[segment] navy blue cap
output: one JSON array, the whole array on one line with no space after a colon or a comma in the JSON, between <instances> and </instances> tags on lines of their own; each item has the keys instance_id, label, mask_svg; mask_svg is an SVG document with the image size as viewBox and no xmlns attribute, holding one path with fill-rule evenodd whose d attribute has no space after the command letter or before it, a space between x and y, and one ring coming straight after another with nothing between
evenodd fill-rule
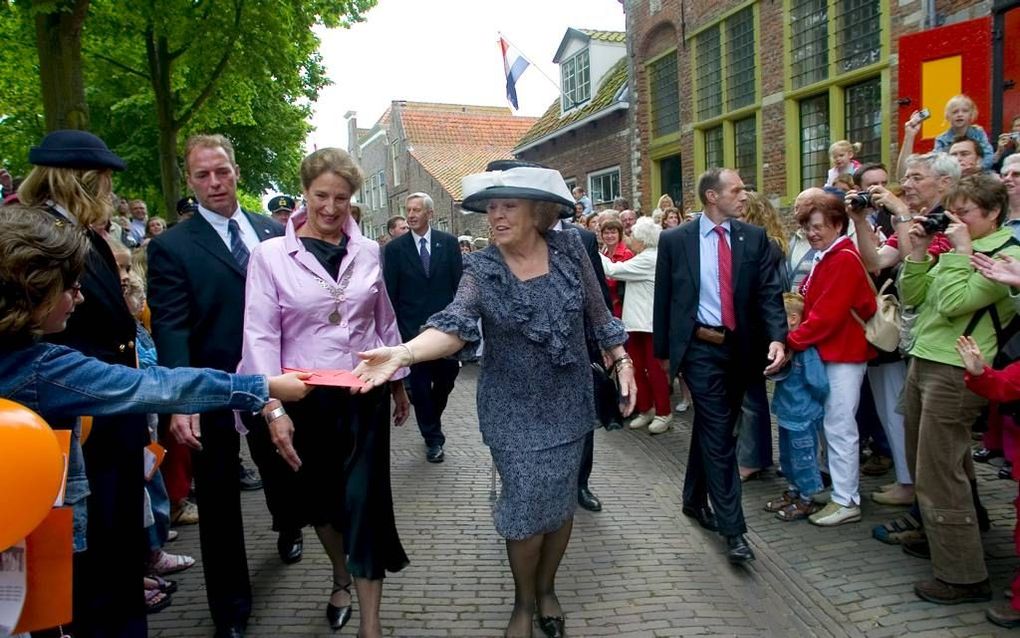
<instances>
[{"instance_id":1,"label":"navy blue cap","mask_svg":"<svg viewBox=\"0 0 1020 638\"><path fill-rule=\"evenodd\" d=\"M177 215L182 215L190 213L194 214L198 212L198 203L194 196L189 196L179 199L176 206Z\"/></svg>"},{"instance_id":2,"label":"navy blue cap","mask_svg":"<svg viewBox=\"0 0 1020 638\"><path fill-rule=\"evenodd\" d=\"M86 131L74 130L59 130L47 134L39 145L31 148L28 159L31 164L38 166L79 169L109 169L122 172L126 167L124 161L110 150L100 138Z\"/></svg>"},{"instance_id":3,"label":"navy blue cap","mask_svg":"<svg viewBox=\"0 0 1020 638\"><path fill-rule=\"evenodd\" d=\"M293 211L295 207L295 199L286 195L276 195L268 202L268 209L271 214L281 210Z\"/></svg>"}]
</instances>

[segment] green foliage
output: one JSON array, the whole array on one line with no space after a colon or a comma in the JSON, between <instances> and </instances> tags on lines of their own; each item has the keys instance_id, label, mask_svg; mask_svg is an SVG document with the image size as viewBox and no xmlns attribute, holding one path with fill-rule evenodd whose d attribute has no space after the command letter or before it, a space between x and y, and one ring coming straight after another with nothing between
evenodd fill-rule
<instances>
[{"instance_id":1,"label":"green foliage","mask_svg":"<svg viewBox=\"0 0 1020 638\"><path fill-rule=\"evenodd\" d=\"M362 19L375 0L92 0L83 36L83 69L92 130L128 162L128 170L117 176L117 190L147 199L152 211L162 210L157 102L152 77L159 74L152 53L164 45L171 92L169 111L178 130L177 151L180 155L188 134L219 131L233 140L241 170L240 190L258 194L268 189L289 192L298 191L298 169L309 128L308 117L321 89L329 83L318 53L319 40L312 27L346 27ZM32 14L33 1L0 2L0 127L0 160L18 174L26 168L27 149L44 134ZM58 0L50 0L48 9L63 4Z\"/></svg>"}]
</instances>

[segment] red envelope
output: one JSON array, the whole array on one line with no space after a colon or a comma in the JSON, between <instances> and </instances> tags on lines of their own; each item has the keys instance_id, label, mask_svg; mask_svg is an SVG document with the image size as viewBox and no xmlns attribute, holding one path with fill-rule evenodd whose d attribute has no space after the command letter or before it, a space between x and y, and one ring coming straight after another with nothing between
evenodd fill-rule
<instances>
[{"instance_id":1,"label":"red envelope","mask_svg":"<svg viewBox=\"0 0 1020 638\"><path fill-rule=\"evenodd\" d=\"M367 385L349 371L343 370L327 370L292 368L283 368L283 372L287 373L291 372L308 373L313 375L304 382L310 385L339 387L362 388Z\"/></svg>"}]
</instances>

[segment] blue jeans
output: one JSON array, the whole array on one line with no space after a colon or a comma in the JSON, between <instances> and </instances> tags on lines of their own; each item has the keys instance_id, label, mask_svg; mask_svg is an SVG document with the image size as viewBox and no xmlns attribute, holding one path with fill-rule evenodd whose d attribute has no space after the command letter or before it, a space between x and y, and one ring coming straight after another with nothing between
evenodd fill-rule
<instances>
[{"instance_id":1,"label":"blue jeans","mask_svg":"<svg viewBox=\"0 0 1020 638\"><path fill-rule=\"evenodd\" d=\"M818 434L821 429L821 421L802 431L792 431L780 426L779 431L780 463L781 468L791 487L803 497L809 497L822 490L822 483L816 454Z\"/></svg>"},{"instance_id":2,"label":"blue jeans","mask_svg":"<svg viewBox=\"0 0 1020 638\"><path fill-rule=\"evenodd\" d=\"M155 522L146 529L148 539L149 549L153 551L159 550L167 541L170 528L170 500L160 471L157 469L151 480L146 483L145 488L148 493Z\"/></svg>"}]
</instances>

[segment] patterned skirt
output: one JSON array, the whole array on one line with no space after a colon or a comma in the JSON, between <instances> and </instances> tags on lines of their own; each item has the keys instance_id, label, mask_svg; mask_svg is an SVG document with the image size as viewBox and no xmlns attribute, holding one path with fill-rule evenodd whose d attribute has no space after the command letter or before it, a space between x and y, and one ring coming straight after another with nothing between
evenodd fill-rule
<instances>
[{"instance_id":1,"label":"patterned skirt","mask_svg":"<svg viewBox=\"0 0 1020 638\"><path fill-rule=\"evenodd\" d=\"M583 438L551 448L534 451L490 449L496 467L501 479L502 490L493 510L494 525L498 533L509 540L522 540L535 535L553 532L573 517L577 504L577 482L584 445Z\"/></svg>"}]
</instances>

